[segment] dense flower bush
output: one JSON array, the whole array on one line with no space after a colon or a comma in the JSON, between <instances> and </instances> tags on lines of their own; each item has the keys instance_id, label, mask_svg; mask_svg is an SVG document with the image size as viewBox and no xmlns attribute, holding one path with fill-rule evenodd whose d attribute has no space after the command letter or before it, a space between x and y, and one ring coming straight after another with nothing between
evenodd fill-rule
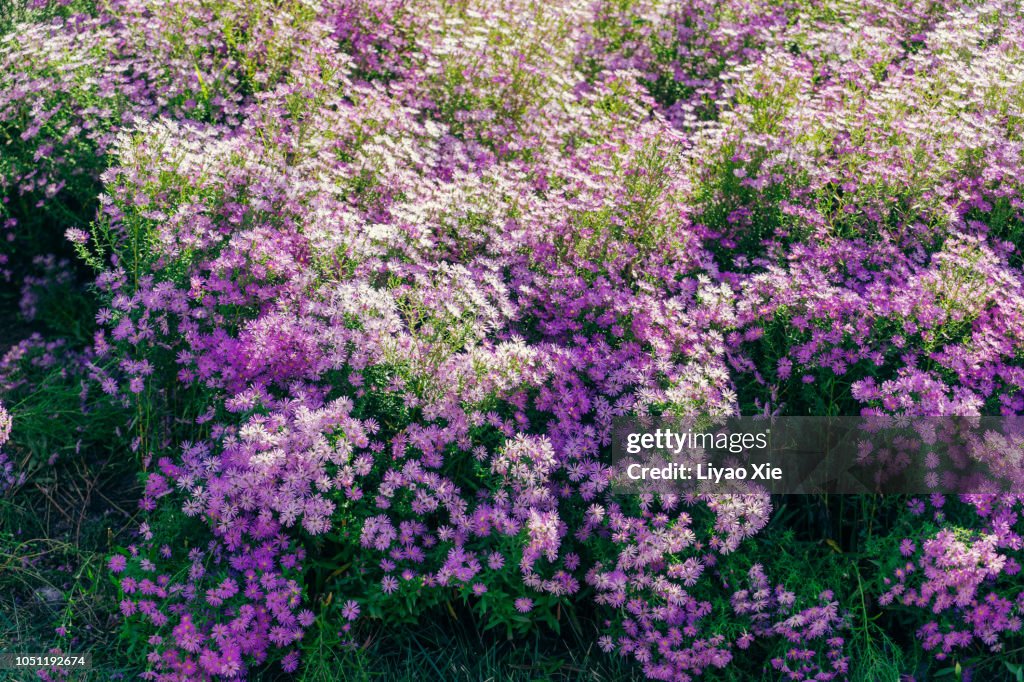
<instances>
[{"instance_id":1,"label":"dense flower bush","mask_svg":"<svg viewBox=\"0 0 1024 682\"><path fill-rule=\"evenodd\" d=\"M413 622L433 608L461 598L484 623L514 632L556 624L561 608L588 608L600 615L599 648L629 658L649 679L690 680L709 671L800 680L864 679L873 626L866 609L893 609L930 656L1002 651L1019 635L1024 598L1017 496L884 502L889 535L868 535L877 577L855 559L827 585L801 580L777 555L796 555L795 523L766 491L751 485L743 494L614 496L607 458L613 419L629 415L847 414L966 415L1024 413L1024 224L1021 74L1024 16L1016 3L864 2L606 2L329 0L324 3L118 0L96 4L42 3L0 42L0 180L4 278L17 280L22 318L62 330L70 322L55 297L81 296L89 315L70 340L33 336L12 347L0 365L0 388L19 397L48 378L76 387L68 402L85 418L66 427L78 450L89 424L101 422L139 458L144 483L138 539L110 555L107 568L118 581L125 635L155 680L244 679L271 662L297 670L311 629L340 647L353 644L366 621ZM774 558L758 545L773 531L783 538ZM63 250L92 274L86 291ZM0 407L0 446L10 428ZM19 475L3 460L5 481Z\"/></svg>"}]
</instances>

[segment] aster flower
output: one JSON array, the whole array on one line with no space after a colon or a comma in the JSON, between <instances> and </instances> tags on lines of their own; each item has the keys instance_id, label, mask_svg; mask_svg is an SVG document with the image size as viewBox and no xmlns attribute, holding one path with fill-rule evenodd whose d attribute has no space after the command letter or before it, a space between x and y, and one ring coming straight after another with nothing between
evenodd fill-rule
<instances>
[{"instance_id":1,"label":"aster flower","mask_svg":"<svg viewBox=\"0 0 1024 682\"><path fill-rule=\"evenodd\" d=\"M89 239L89 234L86 232L78 228L68 228L65 232L65 238L69 241L76 244L83 245L87 243Z\"/></svg>"},{"instance_id":2,"label":"aster flower","mask_svg":"<svg viewBox=\"0 0 1024 682\"><path fill-rule=\"evenodd\" d=\"M353 600L348 600L342 608L341 614L346 620L353 621L358 618L360 611L358 603Z\"/></svg>"}]
</instances>

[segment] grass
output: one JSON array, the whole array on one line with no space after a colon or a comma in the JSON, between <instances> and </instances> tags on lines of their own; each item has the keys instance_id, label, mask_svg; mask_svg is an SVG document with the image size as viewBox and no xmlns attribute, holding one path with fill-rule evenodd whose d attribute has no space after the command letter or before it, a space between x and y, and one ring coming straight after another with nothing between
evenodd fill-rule
<instances>
[{"instance_id":1,"label":"grass","mask_svg":"<svg viewBox=\"0 0 1024 682\"><path fill-rule=\"evenodd\" d=\"M138 524L135 515L138 487L135 483L136 460L101 444L110 442L106 424L92 432L79 433L77 425L84 417L77 409L77 388L57 379L59 370L31 390L3 396L8 406L18 404L30 418L18 420L11 442L4 449L17 470L28 473L24 484L0 493L0 653L44 653L57 646L68 653L93 653L93 669L71 674L67 680L106 681L128 672L117 647L117 593L104 564L111 545L129 542L130 531ZM40 326L17 322L0 326L0 355ZM0 315L6 321L18 320L14 297L1 296ZM0 671L0 680L38 680L34 671ZM75 446L76 438L87 444L79 450ZM67 629L65 637L57 633L59 626Z\"/></svg>"},{"instance_id":2,"label":"grass","mask_svg":"<svg viewBox=\"0 0 1024 682\"><path fill-rule=\"evenodd\" d=\"M416 625L397 629L382 625L372 632L359 636L362 642L352 649L336 649L319 640L312 641L299 682L419 682L426 680L477 682L531 682L543 680L557 682L626 682L643 679L638 670L620 659L605 654L596 647L596 636L585 632L587 626L567 628L561 635L535 632L522 638L509 639L482 632L466 613L440 612Z\"/></svg>"},{"instance_id":3,"label":"grass","mask_svg":"<svg viewBox=\"0 0 1024 682\"><path fill-rule=\"evenodd\" d=\"M128 671L122 663L129 659L118 651L117 592L104 566L110 545L127 541L133 522L135 487L130 477L110 459L72 459L38 471L21 487L0 498L0 653L44 653L55 647L69 653L92 653L94 669L69 676L73 680L110 680ZM0 679L38 679L31 671ZM60 635L57 628L66 628L67 635Z\"/></svg>"}]
</instances>

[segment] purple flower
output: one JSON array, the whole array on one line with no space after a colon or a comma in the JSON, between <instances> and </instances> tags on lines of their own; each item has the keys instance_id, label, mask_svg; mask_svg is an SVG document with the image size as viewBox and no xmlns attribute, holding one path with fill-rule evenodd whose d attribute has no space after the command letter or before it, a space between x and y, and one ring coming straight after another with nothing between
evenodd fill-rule
<instances>
[{"instance_id":1,"label":"purple flower","mask_svg":"<svg viewBox=\"0 0 1024 682\"><path fill-rule=\"evenodd\" d=\"M353 621L357 619L360 613L360 608L357 602L353 600L348 600L342 608L341 612L343 617L349 621Z\"/></svg>"},{"instance_id":2,"label":"purple flower","mask_svg":"<svg viewBox=\"0 0 1024 682\"><path fill-rule=\"evenodd\" d=\"M515 600L514 605L517 611L524 614L530 612L533 608L534 604L531 598L521 597Z\"/></svg>"},{"instance_id":3,"label":"purple flower","mask_svg":"<svg viewBox=\"0 0 1024 682\"><path fill-rule=\"evenodd\" d=\"M65 238L73 243L83 245L87 243L89 239L89 234L83 230L76 228L68 228L65 232Z\"/></svg>"}]
</instances>

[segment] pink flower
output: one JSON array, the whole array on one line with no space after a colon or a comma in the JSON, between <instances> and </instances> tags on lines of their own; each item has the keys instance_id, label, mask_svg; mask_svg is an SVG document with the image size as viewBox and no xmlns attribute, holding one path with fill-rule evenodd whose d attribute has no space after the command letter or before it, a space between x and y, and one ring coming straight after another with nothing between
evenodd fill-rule
<instances>
[{"instance_id":1,"label":"pink flower","mask_svg":"<svg viewBox=\"0 0 1024 682\"><path fill-rule=\"evenodd\" d=\"M83 245L89 241L89 234L83 230L76 228L68 228L65 232L65 238L73 243Z\"/></svg>"},{"instance_id":2,"label":"pink flower","mask_svg":"<svg viewBox=\"0 0 1024 682\"><path fill-rule=\"evenodd\" d=\"M341 612L343 617L350 621L353 621L357 619L360 613L360 608L357 602L353 600L348 600L342 608Z\"/></svg>"}]
</instances>

